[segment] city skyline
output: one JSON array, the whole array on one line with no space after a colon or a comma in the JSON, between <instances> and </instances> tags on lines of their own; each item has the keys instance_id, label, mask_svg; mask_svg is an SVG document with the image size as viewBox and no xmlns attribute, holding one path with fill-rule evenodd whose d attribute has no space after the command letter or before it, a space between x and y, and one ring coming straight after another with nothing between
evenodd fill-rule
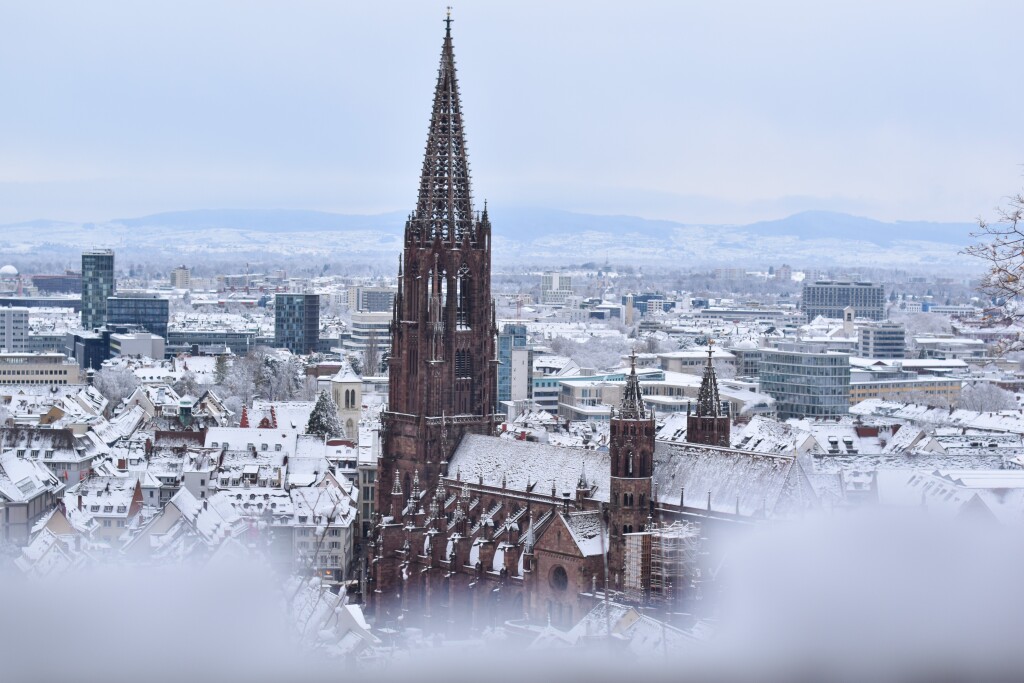
<instances>
[{"instance_id":1,"label":"city skyline","mask_svg":"<svg viewBox=\"0 0 1024 683\"><path fill-rule=\"evenodd\" d=\"M466 123L475 143L469 159L486 183L476 188L477 197L504 206L541 206L599 214L618 213L691 222L730 223L776 218L803 210L836 210L883 219L966 221L985 214L1020 185L1022 134L1013 118L1022 97L1010 87L1020 48L993 35L993 27L1020 16L1022 8L999 1L976 6L908 2L890 6L822 7L808 3L707 7L651 2L628 8L608 3L520 4L514 10L470 3L453 7L455 41L465 56ZM370 214L406 208L428 112L422 105L437 60L423 27L441 23L443 3L396 3L385 7L219 3L215 8L185 3L161 11L117 2L53 13L33 7L11 8L1 34L0 59L15 66L0 74L0 85L20 103L0 113L0 124L9 132L0 148L0 223L46 218L86 221L194 208L296 208ZM53 45L43 51L25 42L46 34Z\"/></svg>"}]
</instances>

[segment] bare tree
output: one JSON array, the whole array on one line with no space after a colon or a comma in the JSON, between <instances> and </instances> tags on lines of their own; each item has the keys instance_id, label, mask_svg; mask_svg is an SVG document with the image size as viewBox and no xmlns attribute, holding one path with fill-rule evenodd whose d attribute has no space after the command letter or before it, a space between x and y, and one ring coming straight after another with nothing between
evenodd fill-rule
<instances>
[{"instance_id":1,"label":"bare tree","mask_svg":"<svg viewBox=\"0 0 1024 683\"><path fill-rule=\"evenodd\" d=\"M180 396L190 395L191 396L196 396L201 392L201 388L193 371L186 371L177 382L174 383L173 388Z\"/></svg>"},{"instance_id":2,"label":"bare tree","mask_svg":"<svg viewBox=\"0 0 1024 683\"><path fill-rule=\"evenodd\" d=\"M380 371L379 366L380 361L378 340L376 332L371 329L368 334L366 343L363 354L364 358L364 371L371 376L377 375Z\"/></svg>"},{"instance_id":3,"label":"bare tree","mask_svg":"<svg viewBox=\"0 0 1024 683\"><path fill-rule=\"evenodd\" d=\"M1008 197L1006 206L997 208L997 218L995 222L978 219L979 229L971 235L981 241L964 249L963 253L982 259L988 263L988 269L979 286L979 290L991 298L993 303L1002 309L1002 323L1006 324L1019 320L1024 314L1019 298L1024 291L1024 192ZM1021 346L1020 338L1013 346Z\"/></svg>"},{"instance_id":4,"label":"bare tree","mask_svg":"<svg viewBox=\"0 0 1024 683\"><path fill-rule=\"evenodd\" d=\"M134 372L128 368L113 368L107 367L99 370L94 376L93 385L102 395L110 401L111 410L115 410L122 400L130 396L140 383Z\"/></svg>"},{"instance_id":5,"label":"bare tree","mask_svg":"<svg viewBox=\"0 0 1024 683\"><path fill-rule=\"evenodd\" d=\"M990 382L974 382L964 386L961 392L959 403L959 408L980 412L992 412L1017 409L1018 405L1014 394L1001 388Z\"/></svg>"}]
</instances>

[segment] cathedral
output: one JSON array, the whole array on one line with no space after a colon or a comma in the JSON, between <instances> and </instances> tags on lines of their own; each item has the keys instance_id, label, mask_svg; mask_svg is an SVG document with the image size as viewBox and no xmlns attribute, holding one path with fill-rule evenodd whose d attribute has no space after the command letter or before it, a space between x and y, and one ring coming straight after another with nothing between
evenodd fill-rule
<instances>
[{"instance_id":1,"label":"cathedral","mask_svg":"<svg viewBox=\"0 0 1024 683\"><path fill-rule=\"evenodd\" d=\"M389 361L389 406L382 419L376 494L377 515L369 544L364 600L379 627L396 621L434 631L481 628L520 621L569 628L607 596L673 612L692 595L692 564L680 559L706 529L734 521L783 517L813 505L813 493L794 456L745 453L728 448L729 416L723 413L710 355L690 429L696 443L656 444L656 420L644 401L633 359L621 404L612 413L608 450L570 449L496 436L496 317L491 292L491 226L486 204L479 213L474 208L449 16L446 24L416 207L407 219L391 326L392 352Z\"/></svg>"}]
</instances>

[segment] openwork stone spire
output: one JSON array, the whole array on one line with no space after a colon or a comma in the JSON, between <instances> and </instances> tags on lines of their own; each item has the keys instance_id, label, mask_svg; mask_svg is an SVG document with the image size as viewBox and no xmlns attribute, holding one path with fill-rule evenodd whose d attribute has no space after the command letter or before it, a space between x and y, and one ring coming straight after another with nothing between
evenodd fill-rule
<instances>
[{"instance_id":1,"label":"openwork stone spire","mask_svg":"<svg viewBox=\"0 0 1024 683\"><path fill-rule=\"evenodd\" d=\"M636 373L636 356L635 351L631 355L631 366L630 373L627 377L625 389L619 412L617 417L621 419L645 419L646 415L641 388Z\"/></svg>"},{"instance_id":2,"label":"openwork stone spire","mask_svg":"<svg viewBox=\"0 0 1024 683\"><path fill-rule=\"evenodd\" d=\"M721 406L716 375L713 363L713 341L709 340L708 349L708 357L698 395L697 415L703 417L716 417L720 416Z\"/></svg>"},{"instance_id":3,"label":"openwork stone spire","mask_svg":"<svg viewBox=\"0 0 1024 683\"><path fill-rule=\"evenodd\" d=\"M473 213L469 166L453 49L449 16L447 20L420 183L416 212L411 216L408 226L410 237L421 243L439 239L444 242L461 242L465 236L474 242L478 237L478 226Z\"/></svg>"}]
</instances>

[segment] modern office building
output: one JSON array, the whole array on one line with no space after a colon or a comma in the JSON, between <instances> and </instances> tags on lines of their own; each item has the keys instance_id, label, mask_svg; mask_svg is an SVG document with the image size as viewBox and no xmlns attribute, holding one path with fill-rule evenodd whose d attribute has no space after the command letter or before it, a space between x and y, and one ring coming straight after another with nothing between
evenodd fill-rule
<instances>
[{"instance_id":1,"label":"modern office building","mask_svg":"<svg viewBox=\"0 0 1024 683\"><path fill-rule=\"evenodd\" d=\"M801 302L801 309L810 321L820 316L828 318L843 319L843 310L847 307L853 307L856 316L873 320L883 320L886 316L886 300L883 286L868 282L820 281L804 284Z\"/></svg>"},{"instance_id":2,"label":"modern office building","mask_svg":"<svg viewBox=\"0 0 1024 683\"><path fill-rule=\"evenodd\" d=\"M376 313L362 312L353 312L351 318L351 325L349 333L342 341L342 348L348 352L365 354L368 347L376 346L378 361L382 361L389 352L391 345L390 325L393 317L391 313L381 312ZM364 367L363 375L375 375L381 369L373 370Z\"/></svg>"},{"instance_id":3,"label":"modern office building","mask_svg":"<svg viewBox=\"0 0 1024 683\"><path fill-rule=\"evenodd\" d=\"M905 357L906 348L905 329L903 325L889 322L881 322L868 325L862 325L858 330L858 340L857 353L861 358L882 359L892 359Z\"/></svg>"},{"instance_id":4,"label":"modern office building","mask_svg":"<svg viewBox=\"0 0 1024 683\"><path fill-rule=\"evenodd\" d=\"M79 365L67 359L62 352L37 354L21 353L0 353L0 384L55 385L78 384L82 381Z\"/></svg>"},{"instance_id":5,"label":"modern office building","mask_svg":"<svg viewBox=\"0 0 1024 683\"><path fill-rule=\"evenodd\" d=\"M101 332L90 331L80 332L70 332L65 335L64 350L65 355L74 359L80 368L97 370L101 368L103 361L109 359L109 331L105 330Z\"/></svg>"},{"instance_id":6,"label":"modern office building","mask_svg":"<svg viewBox=\"0 0 1024 683\"><path fill-rule=\"evenodd\" d=\"M837 417L848 414L850 392L851 370L848 354L782 349L765 349L759 372L760 390L776 399L776 410L779 419Z\"/></svg>"},{"instance_id":7,"label":"modern office building","mask_svg":"<svg viewBox=\"0 0 1024 683\"><path fill-rule=\"evenodd\" d=\"M12 353L28 352L27 343L29 324L29 309L25 307L0 307L0 351Z\"/></svg>"},{"instance_id":8,"label":"modern office building","mask_svg":"<svg viewBox=\"0 0 1024 683\"><path fill-rule=\"evenodd\" d=\"M129 333L114 333L109 336L109 354L111 358L123 356L130 357L143 357L157 359L163 359L165 354L165 338L148 332L133 332Z\"/></svg>"},{"instance_id":9,"label":"modern office building","mask_svg":"<svg viewBox=\"0 0 1024 683\"><path fill-rule=\"evenodd\" d=\"M348 303L350 310L362 312L389 312L393 310L397 287L368 287L360 286L348 290Z\"/></svg>"},{"instance_id":10,"label":"modern office building","mask_svg":"<svg viewBox=\"0 0 1024 683\"><path fill-rule=\"evenodd\" d=\"M30 297L18 296L0 296L0 307L5 306L14 306L32 308L70 308L77 312L81 310L81 296L75 295L73 296L34 296Z\"/></svg>"},{"instance_id":11,"label":"modern office building","mask_svg":"<svg viewBox=\"0 0 1024 683\"><path fill-rule=\"evenodd\" d=\"M542 274L541 295L541 303L548 305L565 305L568 299L573 296L573 292L571 280L571 276L561 273L553 271L549 271Z\"/></svg>"},{"instance_id":12,"label":"modern office building","mask_svg":"<svg viewBox=\"0 0 1024 683\"><path fill-rule=\"evenodd\" d=\"M287 349L295 354L307 354L318 350L320 325L319 318L319 294L310 294L277 293L275 297L275 345Z\"/></svg>"},{"instance_id":13,"label":"modern office building","mask_svg":"<svg viewBox=\"0 0 1024 683\"><path fill-rule=\"evenodd\" d=\"M106 324L107 300L114 295L115 288L114 273L114 252L110 250L99 250L82 253L82 274L81 305L82 327L86 330L92 330Z\"/></svg>"},{"instance_id":14,"label":"modern office building","mask_svg":"<svg viewBox=\"0 0 1024 683\"><path fill-rule=\"evenodd\" d=\"M63 274L43 274L30 276L33 285L40 294L72 293L79 294L82 290L82 278L81 274L73 271L67 271Z\"/></svg>"},{"instance_id":15,"label":"modern office building","mask_svg":"<svg viewBox=\"0 0 1024 683\"><path fill-rule=\"evenodd\" d=\"M211 349L222 350L226 348L239 355L243 355L257 346L257 332L252 330L216 329L199 329L188 327L168 331L166 342L166 353L173 355L179 353L189 353L202 354Z\"/></svg>"},{"instance_id":16,"label":"modern office building","mask_svg":"<svg viewBox=\"0 0 1024 683\"><path fill-rule=\"evenodd\" d=\"M108 325L127 325L136 326L146 331L159 336L166 340L168 331L169 315L169 300L158 295L133 294L110 297L107 301L107 317L106 321Z\"/></svg>"},{"instance_id":17,"label":"modern office building","mask_svg":"<svg viewBox=\"0 0 1024 683\"><path fill-rule=\"evenodd\" d=\"M173 269L170 276L170 283L172 288L179 289L190 289L191 285L191 276L189 268L184 265L182 265Z\"/></svg>"},{"instance_id":18,"label":"modern office building","mask_svg":"<svg viewBox=\"0 0 1024 683\"><path fill-rule=\"evenodd\" d=\"M532 367L532 360L527 345L527 333L525 325L517 324L506 324L498 337L498 354L499 364L498 368L497 389L498 401L518 400L528 398L530 393L530 371ZM513 374L517 374L520 381L516 382L518 391L513 392ZM525 367L525 378L523 371Z\"/></svg>"}]
</instances>

